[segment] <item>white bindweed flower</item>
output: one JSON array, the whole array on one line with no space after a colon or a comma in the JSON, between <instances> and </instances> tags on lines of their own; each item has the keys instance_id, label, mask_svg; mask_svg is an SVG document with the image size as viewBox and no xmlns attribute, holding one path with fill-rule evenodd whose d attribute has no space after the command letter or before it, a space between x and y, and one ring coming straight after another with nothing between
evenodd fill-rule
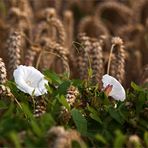
<instances>
[{"instance_id":1,"label":"white bindweed flower","mask_svg":"<svg viewBox=\"0 0 148 148\"><path fill-rule=\"evenodd\" d=\"M102 79L104 89L107 90L107 95L112 97L116 100L124 101L126 97L125 91L123 87L122 86L119 81L118 81L113 77L107 74L105 74Z\"/></svg>"},{"instance_id":2,"label":"white bindweed flower","mask_svg":"<svg viewBox=\"0 0 148 148\"><path fill-rule=\"evenodd\" d=\"M21 65L17 67L18 68L14 70L13 74L15 82L16 82L17 88L24 92L29 94L32 95L39 96L44 94L48 92L47 91L45 87L46 84L48 84L48 81L44 79L44 75L39 71L33 67L29 66L25 66Z\"/></svg>"}]
</instances>

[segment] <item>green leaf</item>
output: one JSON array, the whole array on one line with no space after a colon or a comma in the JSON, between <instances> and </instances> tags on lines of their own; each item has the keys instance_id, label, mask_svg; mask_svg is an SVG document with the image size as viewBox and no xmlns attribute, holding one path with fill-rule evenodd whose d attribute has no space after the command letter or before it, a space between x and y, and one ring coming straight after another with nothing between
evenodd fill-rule
<instances>
[{"instance_id":1,"label":"green leaf","mask_svg":"<svg viewBox=\"0 0 148 148\"><path fill-rule=\"evenodd\" d=\"M147 130L144 134L144 141L146 145L147 148L148 146L148 132Z\"/></svg>"},{"instance_id":2,"label":"green leaf","mask_svg":"<svg viewBox=\"0 0 148 148\"><path fill-rule=\"evenodd\" d=\"M62 82L58 75L55 73L48 70L46 70L45 69L44 74L47 78L47 79L52 81L52 82L57 84L61 84Z\"/></svg>"},{"instance_id":3,"label":"green leaf","mask_svg":"<svg viewBox=\"0 0 148 148\"><path fill-rule=\"evenodd\" d=\"M0 100L0 109L7 109L9 107L3 102L5 101Z\"/></svg>"},{"instance_id":4,"label":"green leaf","mask_svg":"<svg viewBox=\"0 0 148 148\"><path fill-rule=\"evenodd\" d=\"M76 126L78 131L83 135L86 135L87 133L87 121L84 117L77 109L72 109L74 110L71 110L72 117L74 122Z\"/></svg>"},{"instance_id":5,"label":"green leaf","mask_svg":"<svg viewBox=\"0 0 148 148\"><path fill-rule=\"evenodd\" d=\"M94 114L93 115L91 112L90 117L101 124L102 124L102 122L98 115Z\"/></svg>"},{"instance_id":6,"label":"green leaf","mask_svg":"<svg viewBox=\"0 0 148 148\"><path fill-rule=\"evenodd\" d=\"M82 141L78 140L80 141L72 140L71 144L72 146L72 148L87 148L86 144Z\"/></svg>"},{"instance_id":7,"label":"green leaf","mask_svg":"<svg viewBox=\"0 0 148 148\"><path fill-rule=\"evenodd\" d=\"M138 97L136 101L136 112L139 113L143 107L144 103L145 103L146 97L144 93L142 92L141 92Z\"/></svg>"},{"instance_id":8,"label":"green leaf","mask_svg":"<svg viewBox=\"0 0 148 148\"><path fill-rule=\"evenodd\" d=\"M107 144L107 142L104 138L104 137L99 134L98 133L95 137L97 141L98 141L104 144Z\"/></svg>"},{"instance_id":9,"label":"green leaf","mask_svg":"<svg viewBox=\"0 0 148 148\"><path fill-rule=\"evenodd\" d=\"M8 109L3 116L6 117L10 117L12 115L15 108L14 104L15 103L11 102Z\"/></svg>"},{"instance_id":10,"label":"green leaf","mask_svg":"<svg viewBox=\"0 0 148 148\"><path fill-rule=\"evenodd\" d=\"M66 102L66 98L62 95L61 95L58 100L59 100L59 102L69 110L70 110L70 107L67 101Z\"/></svg>"},{"instance_id":11,"label":"green leaf","mask_svg":"<svg viewBox=\"0 0 148 148\"><path fill-rule=\"evenodd\" d=\"M102 122L100 118L99 119L99 115L97 111L93 108L88 105L87 104L87 109L91 112L90 117L94 120L100 123L101 125L102 123Z\"/></svg>"},{"instance_id":12,"label":"green leaf","mask_svg":"<svg viewBox=\"0 0 148 148\"><path fill-rule=\"evenodd\" d=\"M50 86L46 84L45 85L45 86L47 90L51 95L52 91L52 90Z\"/></svg>"},{"instance_id":13,"label":"green leaf","mask_svg":"<svg viewBox=\"0 0 148 148\"><path fill-rule=\"evenodd\" d=\"M37 123L33 120L30 121L30 122L32 130L38 137L41 137L43 133L42 132L40 128Z\"/></svg>"},{"instance_id":14,"label":"green leaf","mask_svg":"<svg viewBox=\"0 0 148 148\"><path fill-rule=\"evenodd\" d=\"M1 0L0 1L0 13L3 13L1 14L6 15L6 7L3 1Z\"/></svg>"},{"instance_id":15,"label":"green leaf","mask_svg":"<svg viewBox=\"0 0 148 148\"><path fill-rule=\"evenodd\" d=\"M14 144L16 148L21 148L19 136L18 138L17 134L15 132L11 132L9 135L10 138Z\"/></svg>"},{"instance_id":16,"label":"green leaf","mask_svg":"<svg viewBox=\"0 0 148 148\"><path fill-rule=\"evenodd\" d=\"M133 82L131 82L131 85L134 90L139 91L143 91L143 89L139 86L137 85Z\"/></svg>"},{"instance_id":17,"label":"green leaf","mask_svg":"<svg viewBox=\"0 0 148 148\"><path fill-rule=\"evenodd\" d=\"M110 107L108 111L109 111L109 113L113 119L114 118L118 123L123 124L124 122L124 120L118 111L119 110L113 109L115 108Z\"/></svg>"},{"instance_id":18,"label":"green leaf","mask_svg":"<svg viewBox=\"0 0 148 148\"><path fill-rule=\"evenodd\" d=\"M88 68L88 74L89 78L91 78L93 73L93 72L92 68Z\"/></svg>"},{"instance_id":19,"label":"green leaf","mask_svg":"<svg viewBox=\"0 0 148 148\"><path fill-rule=\"evenodd\" d=\"M57 93L62 95L63 94L67 95L66 94L67 90L70 85L70 81L66 81L64 82L60 85L59 86L57 90Z\"/></svg>"},{"instance_id":20,"label":"green leaf","mask_svg":"<svg viewBox=\"0 0 148 148\"><path fill-rule=\"evenodd\" d=\"M115 133L116 136L114 142L114 148L122 148L124 143L126 139L126 136L121 133L121 131L117 130Z\"/></svg>"},{"instance_id":21,"label":"green leaf","mask_svg":"<svg viewBox=\"0 0 148 148\"><path fill-rule=\"evenodd\" d=\"M80 144L76 141L72 141L72 148L81 148Z\"/></svg>"},{"instance_id":22,"label":"green leaf","mask_svg":"<svg viewBox=\"0 0 148 148\"><path fill-rule=\"evenodd\" d=\"M23 100L23 102L28 101L28 96L23 92L19 90L16 86L15 82L11 81L7 81L6 86L8 86L11 90L12 94L17 98L17 100ZM24 99L22 99L22 98L23 98Z\"/></svg>"},{"instance_id":23,"label":"green leaf","mask_svg":"<svg viewBox=\"0 0 148 148\"><path fill-rule=\"evenodd\" d=\"M98 114L96 110L92 107L88 105L87 104L87 108L90 112L94 114Z\"/></svg>"},{"instance_id":24,"label":"green leaf","mask_svg":"<svg viewBox=\"0 0 148 148\"><path fill-rule=\"evenodd\" d=\"M72 85L77 86L77 87L82 85L82 80L77 79L73 79L75 80L72 80Z\"/></svg>"},{"instance_id":25,"label":"green leaf","mask_svg":"<svg viewBox=\"0 0 148 148\"><path fill-rule=\"evenodd\" d=\"M31 112L29 108L26 104L22 103L21 104L21 108L23 111L26 117L31 118L29 119L33 119L34 118L32 113Z\"/></svg>"},{"instance_id":26,"label":"green leaf","mask_svg":"<svg viewBox=\"0 0 148 148\"><path fill-rule=\"evenodd\" d=\"M46 113L42 115L39 119L39 124L41 125L41 129L46 131L46 130L50 129L48 128L52 126L56 123L55 122L53 118L50 113Z\"/></svg>"}]
</instances>

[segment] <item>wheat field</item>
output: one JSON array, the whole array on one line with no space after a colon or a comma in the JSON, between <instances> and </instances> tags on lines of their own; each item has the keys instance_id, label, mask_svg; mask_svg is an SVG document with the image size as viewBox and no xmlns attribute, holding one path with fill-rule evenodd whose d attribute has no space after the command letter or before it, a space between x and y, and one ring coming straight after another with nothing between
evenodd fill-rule
<instances>
[{"instance_id":1,"label":"wheat field","mask_svg":"<svg viewBox=\"0 0 148 148\"><path fill-rule=\"evenodd\" d=\"M73 148L93 147L94 148L108 148L112 147L117 148L135 148L148 147L148 0L0 0L0 147L14 147L18 148L25 147Z\"/></svg>"}]
</instances>

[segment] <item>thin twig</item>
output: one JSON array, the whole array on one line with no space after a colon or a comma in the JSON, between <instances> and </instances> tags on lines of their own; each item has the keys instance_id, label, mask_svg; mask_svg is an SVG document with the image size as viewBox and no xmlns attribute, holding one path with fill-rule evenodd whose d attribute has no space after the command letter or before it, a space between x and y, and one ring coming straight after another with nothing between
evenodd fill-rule
<instances>
[{"instance_id":1,"label":"thin twig","mask_svg":"<svg viewBox=\"0 0 148 148\"><path fill-rule=\"evenodd\" d=\"M113 44L111 48L109 57L107 69L107 74L109 74L111 62L112 55L115 44Z\"/></svg>"},{"instance_id":2,"label":"thin twig","mask_svg":"<svg viewBox=\"0 0 148 148\"><path fill-rule=\"evenodd\" d=\"M39 55L37 60L36 64L35 68L36 67L37 70L39 66L39 64L41 60L42 54L43 56L44 49L42 49Z\"/></svg>"}]
</instances>

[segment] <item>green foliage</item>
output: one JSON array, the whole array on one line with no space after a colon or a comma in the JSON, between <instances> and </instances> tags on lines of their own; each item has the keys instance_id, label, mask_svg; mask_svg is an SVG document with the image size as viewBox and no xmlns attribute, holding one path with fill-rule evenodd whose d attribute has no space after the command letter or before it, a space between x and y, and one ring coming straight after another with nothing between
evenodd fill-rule
<instances>
[{"instance_id":1,"label":"green foliage","mask_svg":"<svg viewBox=\"0 0 148 148\"><path fill-rule=\"evenodd\" d=\"M72 113L72 117L74 121L74 122L76 125L77 129L82 135L86 135L87 133L87 121L84 117L77 109L74 109L70 112Z\"/></svg>"},{"instance_id":2,"label":"green foliage","mask_svg":"<svg viewBox=\"0 0 148 148\"><path fill-rule=\"evenodd\" d=\"M59 96L59 102L69 110L70 110L70 107L65 98L62 94L60 98Z\"/></svg>"},{"instance_id":3,"label":"green foliage","mask_svg":"<svg viewBox=\"0 0 148 148\"><path fill-rule=\"evenodd\" d=\"M118 129L116 132L115 130L116 139L115 137L114 144L114 148L118 148L123 147L123 145L126 139L126 136L122 134Z\"/></svg>"},{"instance_id":4,"label":"green foliage","mask_svg":"<svg viewBox=\"0 0 148 148\"><path fill-rule=\"evenodd\" d=\"M129 137L136 134L141 140L141 145L144 147L148 147L148 123L147 125L148 118L148 114L147 110L148 106L148 93L147 89L137 85L132 82L131 87L127 92L127 97L124 102L116 101L106 97L104 93L99 91L97 86L94 85L87 81L75 80L71 80L65 76L60 76L54 73L55 72L45 71L44 74L49 83L46 87L48 91L47 95L43 96L47 102L47 112L39 118L35 118L33 115L33 98L27 94L23 93L18 89L13 81L7 82L7 85L11 90L15 98L4 98L0 100L0 147L43 147L47 147L48 145L47 135L49 130L54 126L61 125L68 129L74 129L78 131L82 136L85 143L88 147L115 147L115 148L127 146ZM71 84L79 89L80 94L77 98L73 106L69 105L66 99L67 90ZM64 106L71 116L67 124L61 122L59 117L62 105ZM74 141L72 145L75 147L81 147L78 143ZM20 135L25 132L25 137ZM91 70L90 73L91 76Z\"/></svg>"}]
</instances>

